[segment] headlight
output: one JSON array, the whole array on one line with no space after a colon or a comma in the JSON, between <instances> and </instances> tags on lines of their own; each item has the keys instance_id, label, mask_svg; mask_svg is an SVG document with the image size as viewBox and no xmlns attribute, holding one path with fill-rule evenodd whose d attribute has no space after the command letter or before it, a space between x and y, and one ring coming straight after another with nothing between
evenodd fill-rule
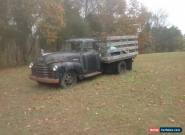
<instances>
[{"instance_id":1,"label":"headlight","mask_svg":"<svg viewBox=\"0 0 185 135\"><path fill-rule=\"evenodd\" d=\"M57 71L58 67L56 64L53 68L53 71Z\"/></svg>"},{"instance_id":2,"label":"headlight","mask_svg":"<svg viewBox=\"0 0 185 135\"><path fill-rule=\"evenodd\" d=\"M29 66L30 70L34 65L33 62L32 63L31 62Z\"/></svg>"}]
</instances>

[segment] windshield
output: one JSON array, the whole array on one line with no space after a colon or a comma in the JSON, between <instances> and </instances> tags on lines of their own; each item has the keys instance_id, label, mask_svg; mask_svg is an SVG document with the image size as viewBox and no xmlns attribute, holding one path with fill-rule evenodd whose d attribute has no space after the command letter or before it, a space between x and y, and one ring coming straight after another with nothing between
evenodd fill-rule
<instances>
[{"instance_id":1,"label":"windshield","mask_svg":"<svg viewBox=\"0 0 185 135\"><path fill-rule=\"evenodd\" d=\"M63 50L67 52L80 52L81 50L81 48L82 42L66 42L66 44L64 46Z\"/></svg>"}]
</instances>

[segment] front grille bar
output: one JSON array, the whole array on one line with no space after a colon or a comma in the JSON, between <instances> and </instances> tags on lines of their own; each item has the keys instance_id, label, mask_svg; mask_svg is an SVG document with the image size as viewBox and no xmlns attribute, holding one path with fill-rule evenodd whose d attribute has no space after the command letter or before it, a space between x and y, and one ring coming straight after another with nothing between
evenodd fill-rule
<instances>
[{"instance_id":1,"label":"front grille bar","mask_svg":"<svg viewBox=\"0 0 185 135\"><path fill-rule=\"evenodd\" d=\"M56 73L52 71L51 67L50 69L48 65L34 65L32 69L32 75L39 77L50 78L56 78Z\"/></svg>"}]
</instances>

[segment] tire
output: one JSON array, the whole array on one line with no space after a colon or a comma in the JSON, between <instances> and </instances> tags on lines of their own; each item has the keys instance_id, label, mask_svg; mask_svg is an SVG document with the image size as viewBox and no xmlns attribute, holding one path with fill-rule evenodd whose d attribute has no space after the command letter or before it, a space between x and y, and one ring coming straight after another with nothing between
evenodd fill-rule
<instances>
[{"instance_id":1,"label":"tire","mask_svg":"<svg viewBox=\"0 0 185 135\"><path fill-rule=\"evenodd\" d=\"M116 69L118 75L119 74L120 74L125 72L126 70L126 62L124 61L122 61L118 63L117 66L117 71Z\"/></svg>"},{"instance_id":2,"label":"tire","mask_svg":"<svg viewBox=\"0 0 185 135\"><path fill-rule=\"evenodd\" d=\"M130 71L132 70L132 66L133 60L132 59L128 59L126 62L126 69Z\"/></svg>"},{"instance_id":3,"label":"tire","mask_svg":"<svg viewBox=\"0 0 185 135\"><path fill-rule=\"evenodd\" d=\"M72 71L67 71L69 72L65 72L61 77L60 82L61 89L62 88L64 89L69 88L73 86L77 83L77 74L76 73Z\"/></svg>"}]
</instances>

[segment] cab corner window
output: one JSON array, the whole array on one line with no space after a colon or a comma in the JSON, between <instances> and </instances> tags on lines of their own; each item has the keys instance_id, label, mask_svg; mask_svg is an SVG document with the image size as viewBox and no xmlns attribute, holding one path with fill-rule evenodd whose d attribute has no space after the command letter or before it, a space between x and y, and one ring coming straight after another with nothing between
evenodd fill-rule
<instances>
[{"instance_id":1,"label":"cab corner window","mask_svg":"<svg viewBox=\"0 0 185 135\"><path fill-rule=\"evenodd\" d=\"M97 51L98 51L99 47L98 49L98 44L95 42L89 42L84 44L84 49L82 49L86 52L87 51L94 51L92 50Z\"/></svg>"}]
</instances>

